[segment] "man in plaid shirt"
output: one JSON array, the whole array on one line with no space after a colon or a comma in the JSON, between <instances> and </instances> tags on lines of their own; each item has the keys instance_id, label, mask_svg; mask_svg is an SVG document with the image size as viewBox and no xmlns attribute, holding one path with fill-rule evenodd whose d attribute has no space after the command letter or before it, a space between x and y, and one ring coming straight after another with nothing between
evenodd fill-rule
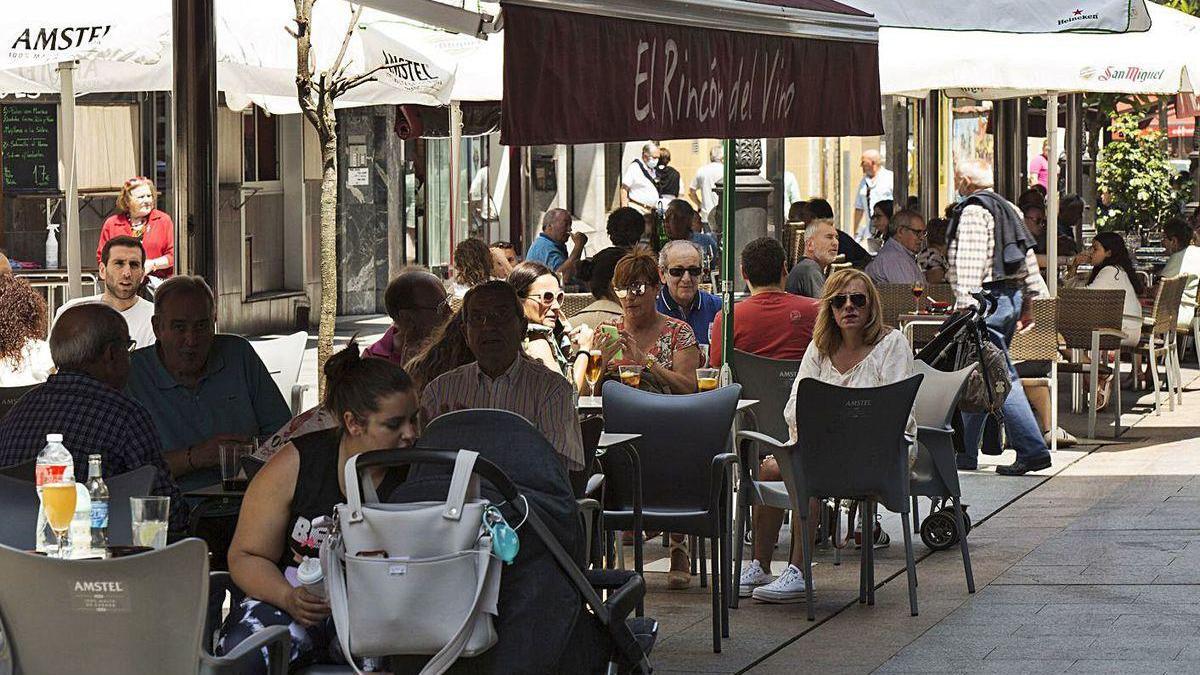
<instances>
[{"instance_id":1,"label":"man in plaid shirt","mask_svg":"<svg viewBox=\"0 0 1200 675\"><path fill-rule=\"evenodd\" d=\"M987 320L989 339L1004 352L1012 388L1003 406L1006 435L1018 454L1014 464L996 467L997 474L1018 475L1050 467L1051 459L1045 441L1014 368L1008 358L1008 348L1019 321L1025 316L1026 301L1049 292L1039 270L1029 233L1017 208L993 192L993 174L990 164L973 158L959 163L955 173L955 185L964 200L955 212L950 227L947 280L953 287L958 308L977 306L972 294L987 290L997 299L998 307ZM978 469L977 456L988 417L987 413L964 413L964 441L967 453L958 457L959 469ZM995 454L999 454L1001 448L985 448Z\"/></svg>"},{"instance_id":2,"label":"man in plaid shirt","mask_svg":"<svg viewBox=\"0 0 1200 675\"><path fill-rule=\"evenodd\" d=\"M59 318L50 336L51 353L58 370L47 381L23 396L0 422L0 466L19 464L35 458L45 444L46 434L61 433L74 460L76 480L82 480L87 474L88 454L102 455L102 472L106 479L149 464L157 469L150 493L171 497L170 529L181 531L187 529L188 509L163 457L160 442L149 414L142 406L122 392L130 369L129 349L133 346L126 321L118 312L101 303L88 303L69 308Z\"/></svg>"}]
</instances>

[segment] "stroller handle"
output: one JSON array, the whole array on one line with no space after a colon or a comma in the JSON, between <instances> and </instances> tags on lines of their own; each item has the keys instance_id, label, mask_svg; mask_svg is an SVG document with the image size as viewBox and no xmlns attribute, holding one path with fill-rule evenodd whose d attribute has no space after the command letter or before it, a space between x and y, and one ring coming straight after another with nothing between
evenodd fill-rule
<instances>
[{"instance_id":1,"label":"stroller handle","mask_svg":"<svg viewBox=\"0 0 1200 675\"><path fill-rule=\"evenodd\" d=\"M989 316L997 310L998 306L998 302L995 296L992 292L982 288L980 291L970 293L971 297L975 299L978 303L977 313L981 318Z\"/></svg>"}]
</instances>

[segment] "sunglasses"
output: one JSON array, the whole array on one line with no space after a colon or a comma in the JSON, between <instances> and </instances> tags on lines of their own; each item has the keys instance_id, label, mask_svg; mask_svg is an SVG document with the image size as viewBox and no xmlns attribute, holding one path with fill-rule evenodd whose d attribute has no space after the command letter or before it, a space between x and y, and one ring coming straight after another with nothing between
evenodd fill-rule
<instances>
[{"instance_id":1,"label":"sunglasses","mask_svg":"<svg viewBox=\"0 0 1200 675\"><path fill-rule=\"evenodd\" d=\"M686 273L689 274L694 278L700 277L703 271L701 267L695 266L689 267L674 267L667 270L671 277L680 278Z\"/></svg>"},{"instance_id":2,"label":"sunglasses","mask_svg":"<svg viewBox=\"0 0 1200 675\"><path fill-rule=\"evenodd\" d=\"M638 283L622 288L614 288L614 291L618 299L623 299L629 296L638 297L644 296L647 291L647 284L643 283Z\"/></svg>"},{"instance_id":3,"label":"sunglasses","mask_svg":"<svg viewBox=\"0 0 1200 675\"><path fill-rule=\"evenodd\" d=\"M530 295L524 296L528 299L533 299L540 302L542 304L548 306L552 305L556 302L561 305L565 297L565 293L560 291L556 294L550 291L545 291L540 296Z\"/></svg>"},{"instance_id":4,"label":"sunglasses","mask_svg":"<svg viewBox=\"0 0 1200 675\"><path fill-rule=\"evenodd\" d=\"M417 305L418 304L397 307L401 310L414 311L422 311L441 312L449 310L451 308L449 295L447 297L437 304L433 306Z\"/></svg>"},{"instance_id":5,"label":"sunglasses","mask_svg":"<svg viewBox=\"0 0 1200 675\"><path fill-rule=\"evenodd\" d=\"M858 293L852 294L838 294L830 297L830 305L835 309L842 309L848 301L855 307L861 309L865 307L867 303L867 298L866 294Z\"/></svg>"},{"instance_id":6,"label":"sunglasses","mask_svg":"<svg viewBox=\"0 0 1200 675\"><path fill-rule=\"evenodd\" d=\"M515 246L511 243L504 241L497 241L490 244L490 248L495 248L503 250L514 250Z\"/></svg>"}]
</instances>

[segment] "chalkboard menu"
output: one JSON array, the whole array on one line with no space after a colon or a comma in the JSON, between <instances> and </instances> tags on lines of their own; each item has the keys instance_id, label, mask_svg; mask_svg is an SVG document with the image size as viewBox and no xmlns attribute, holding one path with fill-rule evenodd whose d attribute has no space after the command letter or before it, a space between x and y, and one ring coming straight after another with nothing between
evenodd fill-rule
<instances>
[{"instance_id":1,"label":"chalkboard menu","mask_svg":"<svg viewBox=\"0 0 1200 675\"><path fill-rule=\"evenodd\" d=\"M57 105L51 104L0 105L0 164L3 174L3 189L7 192L38 193L58 193Z\"/></svg>"}]
</instances>

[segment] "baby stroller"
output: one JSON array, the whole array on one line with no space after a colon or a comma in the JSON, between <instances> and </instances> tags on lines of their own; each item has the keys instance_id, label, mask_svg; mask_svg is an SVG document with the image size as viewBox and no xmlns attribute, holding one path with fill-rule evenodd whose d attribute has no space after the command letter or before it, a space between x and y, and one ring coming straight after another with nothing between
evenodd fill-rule
<instances>
[{"instance_id":1,"label":"baby stroller","mask_svg":"<svg viewBox=\"0 0 1200 675\"><path fill-rule=\"evenodd\" d=\"M949 317L939 328L934 338L918 352L915 358L938 370L951 372L976 364L977 368L970 376L959 408L968 412L986 412L1002 427L1002 407L1007 394L1008 383L1007 368L1001 352L988 340L986 320L997 307L995 297L986 291L972 294L979 306L957 312ZM926 546L934 550L945 550L957 545L960 535L954 519L952 497L931 497L930 513L920 524L921 539ZM954 443L956 452L964 453L961 420L956 414L954 426ZM963 537L970 533L971 525L966 504L961 504L964 521Z\"/></svg>"}]
</instances>

